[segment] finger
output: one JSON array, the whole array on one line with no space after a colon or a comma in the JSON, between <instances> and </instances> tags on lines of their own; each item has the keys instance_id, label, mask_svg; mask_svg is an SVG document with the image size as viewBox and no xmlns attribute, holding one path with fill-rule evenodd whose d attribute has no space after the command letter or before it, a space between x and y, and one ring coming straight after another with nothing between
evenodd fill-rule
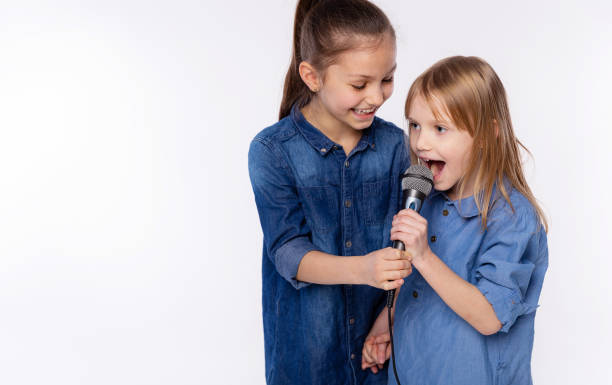
<instances>
[{"instance_id":1,"label":"finger","mask_svg":"<svg viewBox=\"0 0 612 385\"><path fill-rule=\"evenodd\" d=\"M374 339L373 343L379 345L377 344L389 343L390 341L390 333L382 333L384 334L377 335Z\"/></svg>"},{"instance_id":2,"label":"finger","mask_svg":"<svg viewBox=\"0 0 612 385\"><path fill-rule=\"evenodd\" d=\"M367 357L363 351L362 354L362 369L366 369L370 367L375 364L373 361L369 361Z\"/></svg>"},{"instance_id":3,"label":"finger","mask_svg":"<svg viewBox=\"0 0 612 385\"><path fill-rule=\"evenodd\" d=\"M387 291L399 288L400 287L404 284L404 280L402 279L398 279L400 280L389 281L385 281L380 284L380 286L382 289Z\"/></svg>"},{"instance_id":4,"label":"finger","mask_svg":"<svg viewBox=\"0 0 612 385\"><path fill-rule=\"evenodd\" d=\"M388 247L384 249L385 253L383 255L383 259L388 260L400 260L402 257L402 251L394 248Z\"/></svg>"},{"instance_id":5,"label":"finger","mask_svg":"<svg viewBox=\"0 0 612 385\"><path fill-rule=\"evenodd\" d=\"M375 361L379 364L384 364L385 360L386 362L385 356L387 343L383 343L385 344L380 344L378 345L377 354L377 361Z\"/></svg>"},{"instance_id":6,"label":"finger","mask_svg":"<svg viewBox=\"0 0 612 385\"><path fill-rule=\"evenodd\" d=\"M408 233L392 229L392 230L390 234L390 240L394 241L398 241L398 240L403 242L405 246L410 246L416 243L416 236L412 234L408 234Z\"/></svg>"},{"instance_id":7,"label":"finger","mask_svg":"<svg viewBox=\"0 0 612 385\"><path fill-rule=\"evenodd\" d=\"M401 270L396 270L383 272L381 275L384 280L391 281L398 280L406 277L410 274L411 270L409 269L403 269Z\"/></svg>"},{"instance_id":8,"label":"finger","mask_svg":"<svg viewBox=\"0 0 612 385\"><path fill-rule=\"evenodd\" d=\"M404 209L402 210L396 214L396 218L412 218L420 222L426 221L424 217L420 215L421 214L412 209Z\"/></svg>"},{"instance_id":9,"label":"finger","mask_svg":"<svg viewBox=\"0 0 612 385\"><path fill-rule=\"evenodd\" d=\"M407 233L412 234L418 235L426 230L426 227L419 224L398 222L398 223L393 224L391 228L391 232L395 232L399 231Z\"/></svg>"},{"instance_id":10,"label":"finger","mask_svg":"<svg viewBox=\"0 0 612 385\"><path fill-rule=\"evenodd\" d=\"M390 261L386 261L384 265L384 271L392 271L405 270L410 268L411 267L411 263L410 262L407 258L408 253L403 253L402 255L404 259Z\"/></svg>"},{"instance_id":11,"label":"finger","mask_svg":"<svg viewBox=\"0 0 612 385\"><path fill-rule=\"evenodd\" d=\"M392 228L390 232L390 240L400 240L406 244L411 245L417 241L424 233L416 229L400 225L400 226Z\"/></svg>"},{"instance_id":12,"label":"finger","mask_svg":"<svg viewBox=\"0 0 612 385\"><path fill-rule=\"evenodd\" d=\"M374 338L375 337L371 336L366 339L366 341L362 350L362 361L364 361L368 364L375 362L373 355L371 353L374 343Z\"/></svg>"},{"instance_id":13,"label":"finger","mask_svg":"<svg viewBox=\"0 0 612 385\"><path fill-rule=\"evenodd\" d=\"M392 221L391 226L392 224L392 228L394 228L401 225L410 226L420 230L426 229L427 227L427 223L425 219L421 220L415 220L417 219L411 217L403 216L404 217L399 217Z\"/></svg>"},{"instance_id":14,"label":"finger","mask_svg":"<svg viewBox=\"0 0 612 385\"><path fill-rule=\"evenodd\" d=\"M361 366L362 370L365 370L369 368L375 364L367 362L363 356L362 357L362 362Z\"/></svg>"},{"instance_id":15,"label":"finger","mask_svg":"<svg viewBox=\"0 0 612 385\"><path fill-rule=\"evenodd\" d=\"M387 358L385 359L389 359L391 355L391 344L387 345L385 357Z\"/></svg>"}]
</instances>

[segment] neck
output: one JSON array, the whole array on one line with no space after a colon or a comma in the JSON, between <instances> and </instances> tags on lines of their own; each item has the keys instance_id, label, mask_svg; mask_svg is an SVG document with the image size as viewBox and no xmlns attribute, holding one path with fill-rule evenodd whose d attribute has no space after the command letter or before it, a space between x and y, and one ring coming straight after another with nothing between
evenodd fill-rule
<instances>
[{"instance_id":1,"label":"neck","mask_svg":"<svg viewBox=\"0 0 612 385\"><path fill-rule=\"evenodd\" d=\"M463 187L463 191L460 191L460 183L458 183L450 189L447 193L448 198L454 201L457 200L463 199L468 197L473 196L474 192L475 177L473 176L464 183Z\"/></svg>"}]
</instances>

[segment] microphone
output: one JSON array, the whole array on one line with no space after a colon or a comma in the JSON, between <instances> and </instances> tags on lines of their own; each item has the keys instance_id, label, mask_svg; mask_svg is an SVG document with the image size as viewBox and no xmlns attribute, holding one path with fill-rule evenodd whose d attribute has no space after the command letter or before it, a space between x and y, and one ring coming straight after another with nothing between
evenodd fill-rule
<instances>
[{"instance_id":1,"label":"microphone","mask_svg":"<svg viewBox=\"0 0 612 385\"><path fill-rule=\"evenodd\" d=\"M433 187L433 175L430 169L422 165L418 164L409 167L401 177L402 183L402 209L412 209L418 213L420 210L425 199L431 191ZM391 310L396 290L393 289L388 291L387 302L387 306ZM405 246L402 241L397 240L393 242L393 248L400 250L405 250Z\"/></svg>"},{"instance_id":2,"label":"microphone","mask_svg":"<svg viewBox=\"0 0 612 385\"><path fill-rule=\"evenodd\" d=\"M401 177L402 183L402 209L412 209L419 213L425 199L431 191L433 187L433 175L430 169L422 165L418 164L409 167ZM398 385L401 385L396 368L392 327L391 314L396 289L387 291L388 323L390 337L391 353L394 375ZM402 241L397 240L393 242L393 248L401 250L405 250L405 246Z\"/></svg>"}]
</instances>

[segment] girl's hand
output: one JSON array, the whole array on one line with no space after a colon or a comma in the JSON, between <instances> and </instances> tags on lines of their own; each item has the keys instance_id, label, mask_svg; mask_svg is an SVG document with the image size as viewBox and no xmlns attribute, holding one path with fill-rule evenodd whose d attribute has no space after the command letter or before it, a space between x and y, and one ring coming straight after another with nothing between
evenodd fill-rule
<instances>
[{"instance_id":1,"label":"girl's hand","mask_svg":"<svg viewBox=\"0 0 612 385\"><path fill-rule=\"evenodd\" d=\"M406 252L409 256L411 262L417 266L431 251L427 239L427 220L421 216L415 211L411 209L404 209L393 217L390 239L394 241L399 240L404 243Z\"/></svg>"},{"instance_id":2,"label":"girl's hand","mask_svg":"<svg viewBox=\"0 0 612 385\"><path fill-rule=\"evenodd\" d=\"M390 290L398 288L405 282L402 280L412 272L412 267L411 263L403 252L399 250L388 247L383 249L377 250L368 254L363 257L362 276L365 283L371 286L386 290Z\"/></svg>"},{"instance_id":3,"label":"girl's hand","mask_svg":"<svg viewBox=\"0 0 612 385\"><path fill-rule=\"evenodd\" d=\"M378 316L364 343L362 351L362 370L370 368L373 373L376 373L383 368L385 362L390 356L390 335L388 327L388 308L385 307Z\"/></svg>"}]
</instances>

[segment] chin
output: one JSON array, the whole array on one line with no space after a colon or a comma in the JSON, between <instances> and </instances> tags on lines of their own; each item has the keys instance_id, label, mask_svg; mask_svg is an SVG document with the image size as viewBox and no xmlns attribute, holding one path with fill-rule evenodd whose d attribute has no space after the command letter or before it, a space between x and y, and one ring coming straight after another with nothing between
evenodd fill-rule
<instances>
[{"instance_id":1,"label":"chin","mask_svg":"<svg viewBox=\"0 0 612 385\"><path fill-rule=\"evenodd\" d=\"M366 121L356 121L352 124L351 125L354 129L359 130L363 130L369 128L372 124L374 119L373 118Z\"/></svg>"}]
</instances>

